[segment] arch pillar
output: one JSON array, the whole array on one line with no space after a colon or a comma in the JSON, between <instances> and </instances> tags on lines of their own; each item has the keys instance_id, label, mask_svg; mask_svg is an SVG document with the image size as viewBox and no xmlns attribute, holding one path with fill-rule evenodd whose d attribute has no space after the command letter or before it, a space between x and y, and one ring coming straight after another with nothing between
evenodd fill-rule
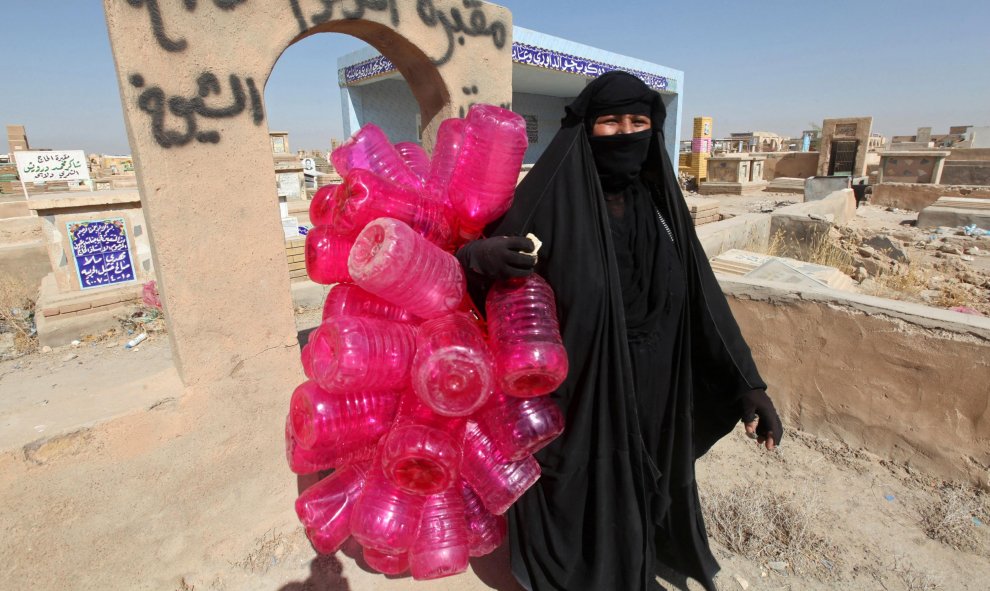
<instances>
[{"instance_id":1,"label":"arch pillar","mask_svg":"<svg viewBox=\"0 0 990 591\"><path fill-rule=\"evenodd\" d=\"M506 8L474 0L276 0L253 2L241 0L103 0L127 128L174 358L186 386L226 378L257 356L278 349L295 349L296 333L282 231L278 218L274 168L263 101L265 83L281 53L292 43L318 32L338 32L364 39L396 64L419 100L424 126L424 144L430 145L440 122L476 102L511 104L511 14ZM286 368L288 381L301 375L297 354ZM335 60L328 59L327 68L336 69Z\"/></svg>"}]
</instances>

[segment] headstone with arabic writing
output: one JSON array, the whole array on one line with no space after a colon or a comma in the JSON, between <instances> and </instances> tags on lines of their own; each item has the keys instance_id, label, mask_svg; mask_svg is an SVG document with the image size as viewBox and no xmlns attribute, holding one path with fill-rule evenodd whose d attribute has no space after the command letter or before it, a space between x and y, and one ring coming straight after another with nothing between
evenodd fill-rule
<instances>
[{"instance_id":1,"label":"headstone with arabic writing","mask_svg":"<svg viewBox=\"0 0 990 591\"><path fill-rule=\"evenodd\" d=\"M66 224L72 254L75 264L81 289L93 288L135 281L136 277L131 255L125 222L123 218L110 218L99 220L72 222Z\"/></svg>"}]
</instances>

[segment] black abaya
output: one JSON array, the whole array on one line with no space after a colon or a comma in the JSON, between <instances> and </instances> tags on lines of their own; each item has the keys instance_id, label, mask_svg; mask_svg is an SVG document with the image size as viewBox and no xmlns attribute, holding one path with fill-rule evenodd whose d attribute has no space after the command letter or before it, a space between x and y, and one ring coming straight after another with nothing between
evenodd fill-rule
<instances>
[{"instance_id":1,"label":"black abaya","mask_svg":"<svg viewBox=\"0 0 990 591\"><path fill-rule=\"evenodd\" d=\"M636 214L628 226L612 219L596 170L584 121L589 101L621 73L612 73L593 81L572 105L559 133L518 189L511 210L488 231L488 235L522 235L531 231L543 241L537 270L554 288L571 371L554 396L568 422L563 435L537 454L544 474L509 512L513 572L523 585L535 591L644 590L650 588L657 559L712 588L717 565L708 547L694 479L694 461L740 420L739 396L752 389L765 388L697 240L659 132L654 133L641 183L625 191L625 208L632 204ZM664 112L654 92L653 130L662 129ZM650 258L648 279L630 269Z\"/></svg>"}]
</instances>

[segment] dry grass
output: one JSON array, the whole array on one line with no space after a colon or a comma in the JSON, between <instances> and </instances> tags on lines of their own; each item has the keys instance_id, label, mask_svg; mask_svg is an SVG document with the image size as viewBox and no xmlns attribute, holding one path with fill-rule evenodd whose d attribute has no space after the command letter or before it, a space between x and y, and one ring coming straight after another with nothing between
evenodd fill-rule
<instances>
[{"instance_id":1,"label":"dry grass","mask_svg":"<svg viewBox=\"0 0 990 591\"><path fill-rule=\"evenodd\" d=\"M5 274L0 277L0 333L13 333L15 349L21 353L27 353L37 349L37 339L33 332L33 319L35 303L32 298L32 290L24 281L14 276Z\"/></svg>"},{"instance_id":2,"label":"dry grass","mask_svg":"<svg viewBox=\"0 0 990 591\"><path fill-rule=\"evenodd\" d=\"M978 514L982 512L984 504L970 491L956 486L943 486L937 493L936 497L932 502L921 508L921 523L923 530L928 537L957 549L986 555L990 555L983 533L977 525Z\"/></svg>"},{"instance_id":3,"label":"dry grass","mask_svg":"<svg viewBox=\"0 0 990 591\"><path fill-rule=\"evenodd\" d=\"M823 521L821 502L816 496L798 496L793 493L778 493L756 484L747 484L722 491L708 492L702 495L704 514L710 536L730 550L746 558L764 563L785 562L789 571L801 575L808 575L823 581L841 579L842 558L836 545L814 532L814 525Z\"/></svg>"},{"instance_id":4,"label":"dry grass","mask_svg":"<svg viewBox=\"0 0 990 591\"><path fill-rule=\"evenodd\" d=\"M938 591L941 587L939 581L930 573L916 569L907 559L902 556L900 557L895 557L889 572L904 585L906 591Z\"/></svg>"},{"instance_id":5,"label":"dry grass","mask_svg":"<svg viewBox=\"0 0 990 591\"><path fill-rule=\"evenodd\" d=\"M799 243L794 236L790 236L782 230L778 230L770 239L763 253L773 256L796 258L805 262L836 268L847 274L851 274L853 270L853 258L847 252L836 246L828 233L822 233L816 237L807 245Z\"/></svg>"}]
</instances>

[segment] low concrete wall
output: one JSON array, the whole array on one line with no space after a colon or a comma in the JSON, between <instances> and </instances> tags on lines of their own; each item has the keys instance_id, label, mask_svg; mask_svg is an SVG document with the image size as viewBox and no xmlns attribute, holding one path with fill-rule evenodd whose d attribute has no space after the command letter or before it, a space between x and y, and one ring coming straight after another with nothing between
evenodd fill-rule
<instances>
[{"instance_id":1,"label":"low concrete wall","mask_svg":"<svg viewBox=\"0 0 990 591\"><path fill-rule=\"evenodd\" d=\"M973 185L990 186L990 161L962 161L949 161L945 162L939 182L942 185Z\"/></svg>"},{"instance_id":2,"label":"low concrete wall","mask_svg":"<svg viewBox=\"0 0 990 591\"><path fill-rule=\"evenodd\" d=\"M707 256L711 258L731 249L756 250L764 249L769 242L771 219L769 214L758 214L754 213L738 216L718 222L703 225L695 229L702 246Z\"/></svg>"},{"instance_id":3,"label":"low concrete wall","mask_svg":"<svg viewBox=\"0 0 990 591\"><path fill-rule=\"evenodd\" d=\"M44 239L42 227L42 218L30 215L25 216L0 219L0 245L6 245L37 242Z\"/></svg>"},{"instance_id":4,"label":"low concrete wall","mask_svg":"<svg viewBox=\"0 0 990 591\"><path fill-rule=\"evenodd\" d=\"M874 186L871 202L876 205L900 208L915 211L919 211L932 204L940 197L944 196L965 197L985 197L990 198L990 187L972 186L899 183L882 183Z\"/></svg>"},{"instance_id":5,"label":"low concrete wall","mask_svg":"<svg viewBox=\"0 0 990 591\"><path fill-rule=\"evenodd\" d=\"M743 279L720 277L723 289L786 426L837 439L946 479L972 483L990 489L990 357L990 320L922 306L825 290L821 292L798 291L779 284L760 284Z\"/></svg>"},{"instance_id":6,"label":"low concrete wall","mask_svg":"<svg viewBox=\"0 0 990 591\"><path fill-rule=\"evenodd\" d=\"M809 178L805 182L805 201L813 201L822 199L836 191L849 188L850 184L850 177L839 177L818 176Z\"/></svg>"},{"instance_id":7,"label":"low concrete wall","mask_svg":"<svg viewBox=\"0 0 990 591\"><path fill-rule=\"evenodd\" d=\"M990 148L954 148L950 150L950 154L947 158L947 162L958 161L983 161L990 162Z\"/></svg>"},{"instance_id":8,"label":"low concrete wall","mask_svg":"<svg viewBox=\"0 0 990 591\"><path fill-rule=\"evenodd\" d=\"M774 152L765 154L767 158L764 167L764 180L770 181L776 178L786 177L793 178L807 178L815 175L817 170L818 152Z\"/></svg>"}]
</instances>

